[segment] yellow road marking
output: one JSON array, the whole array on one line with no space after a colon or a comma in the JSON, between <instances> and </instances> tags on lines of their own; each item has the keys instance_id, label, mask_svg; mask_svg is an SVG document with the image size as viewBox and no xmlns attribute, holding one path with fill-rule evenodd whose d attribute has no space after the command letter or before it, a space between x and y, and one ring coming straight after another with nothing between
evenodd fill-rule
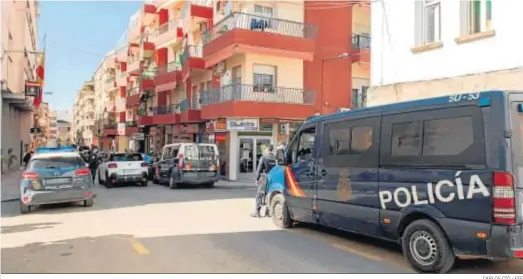
<instances>
[{"instance_id":1,"label":"yellow road marking","mask_svg":"<svg viewBox=\"0 0 523 279\"><path fill-rule=\"evenodd\" d=\"M384 259L380 257L364 252L354 249L346 245L338 244L332 244L332 246L338 249L340 249L347 252L356 254L365 258L376 261L384 261Z\"/></svg>"},{"instance_id":2,"label":"yellow road marking","mask_svg":"<svg viewBox=\"0 0 523 279\"><path fill-rule=\"evenodd\" d=\"M150 252L144 245L137 240L131 240L131 244L132 244L134 250L140 255L148 255Z\"/></svg>"}]
</instances>

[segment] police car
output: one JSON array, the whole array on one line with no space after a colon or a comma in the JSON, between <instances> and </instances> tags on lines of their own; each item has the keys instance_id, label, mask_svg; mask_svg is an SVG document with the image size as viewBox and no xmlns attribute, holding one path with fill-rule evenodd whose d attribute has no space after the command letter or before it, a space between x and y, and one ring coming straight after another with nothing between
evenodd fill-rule
<instances>
[{"instance_id":1,"label":"police car","mask_svg":"<svg viewBox=\"0 0 523 279\"><path fill-rule=\"evenodd\" d=\"M452 268L456 258L469 258L504 259L523 258L523 93L498 91L462 94L394 104L310 118L299 129L284 152L278 152L279 161L285 161L269 173L269 203L274 223L281 227L291 227L294 222L313 223L397 242L401 245L406 258L417 271L445 273Z\"/></svg>"},{"instance_id":2,"label":"police car","mask_svg":"<svg viewBox=\"0 0 523 279\"><path fill-rule=\"evenodd\" d=\"M29 213L33 207L40 205L57 203L74 202L82 202L83 206L90 207L93 205L93 183L90 172L80 155L72 148L64 147L66 148L41 148L37 149L29 162L25 171L21 174L20 189L20 210L22 214Z\"/></svg>"}]
</instances>

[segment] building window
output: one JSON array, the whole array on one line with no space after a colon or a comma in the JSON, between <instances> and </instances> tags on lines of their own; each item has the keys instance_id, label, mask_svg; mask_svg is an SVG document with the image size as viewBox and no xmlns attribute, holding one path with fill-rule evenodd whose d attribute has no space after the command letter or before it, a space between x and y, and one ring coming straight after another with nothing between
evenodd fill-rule
<instances>
[{"instance_id":1,"label":"building window","mask_svg":"<svg viewBox=\"0 0 523 279\"><path fill-rule=\"evenodd\" d=\"M274 14L274 11L272 7L265 6L259 5L255 5L254 7L255 13L261 16L265 17L272 18Z\"/></svg>"},{"instance_id":2,"label":"building window","mask_svg":"<svg viewBox=\"0 0 523 279\"><path fill-rule=\"evenodd\" d=\"M462 1L461 4L461 30L462 35L467 35L474 34L487 31L492 29L492 5L491 0L473 0L471 1Z\"/></svg>"},{"instance_id":3,"label":"building window","mask_svg":"<svg viewBox=\"0 0 523 279\"><path fill-rule=\"evenodd\" d=\"M362 86L361 89L356 88L352 89L351 107L354 108L362 108L366 107L367 96L368 86Z\"/></svg>"},{"instance_id":4,"label":"building window","mask_svg":"<svg viewBox=\"0 0 523 279\"><path fill-rule=\"evenodd\" d=\"M415 17L416 35L416 45L422 45L434 43L440 41L441 37L441 24L440 22L441 18L441 14L440 10L441 5L440 0L424 0L422 1L415 1L416 13Z\"/></svg>"},{"instance_id":5,"label":"building window","mask_svg":"<svg viewBox=\"0 0 523 279\"><path fill-rule=\"evenodd\" d=\"M276 82L276 66L260 65L254 65L253 73L253 91L258 92L275 92Z\"/></svg>"}]
</instances>

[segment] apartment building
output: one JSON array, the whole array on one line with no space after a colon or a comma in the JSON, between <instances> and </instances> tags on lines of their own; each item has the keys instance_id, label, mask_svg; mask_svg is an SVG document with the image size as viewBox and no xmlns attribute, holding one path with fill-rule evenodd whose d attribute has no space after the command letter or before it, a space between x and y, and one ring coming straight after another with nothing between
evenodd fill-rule
<instances>
[{"instance_id":1,"label":"apartment building","mask_svg":"<svg viewBox=\"0 0 523 279\"><path fill-rule=\"evenodd\" d=\"M144 152L160 151L163 144L175 142L213 142L219 144L221 160L227 166L226 174L230 180L251 178L265 146L287 140L298 124L311 115L335 112L341 109L365 105L364 94L369 85L370 7L368 1L327 3L311 1L271 1L257 3L250 1L171 0L145 3L131 19L126 34L126 45L118 47L104 59L105 74L115 78L109 78L110 88L103 89L108 105L104 109L117 115L113 118L106 114L104 118L116 121L104 126L101 141L122 151L126 149ZM111 97L114 90L116 98Z\"/></svg>"},{"instance_id":2,"label":"apartment building","mask_svg":"<svg viewBox=\"0 0 523 279\"><path fill-rule=\"evenodd\" d=\"M50 110L49 105L47 102L43 102L39 105L37 116L38 114L38 123L41 130L41 134L39 135L35 135L36 144L34 144L38 147L47 145L47 138L48 140L50 133L49 120L49 116Z\"/></svg>"},{"instance_id":3,"label":"apartment building","mask_svg":"<svg viewBox=\"0 0 523 279\"><path fill-rule=\"evenodd\" d=\"M37 42L38 29L37 24L39 13L39 1L32 1L0 1L1 19L0 25L1 39L1 72L0 87L2 96L0 100L1 116L1 157L7 156L8 152L16 156L21 160L24 150L29 147L32 141L30 130L34 123L33 97L25 97L25 81L34 81L38 47Z\"/></svg>"},{"instance_id":4,"label":"apartment building","mask_svg":"<svg viewBox=\"0 0 523 279\"><path fill-rule=\"evenodd\" d=\"M95 82L92 80L84 82L84 83L78 92L76 96L73 108L73 118L71 127L73 131L73 140L76 144L85 145L97 144L95 133L95 109L96 105L95 96Z\"/></svg>"},{"instance_id":5,"label":"apartment building","mask_svg":"<svg viewBox=\"0 0 523 279\"><path fill-rule=\"evenodd\" d=\"M57 127L58 133L57 142L61 145L69 145L75 143L72 141L71 132L71 123L65 120L61 119L57 111L58 118L57 121Z\"/></svg>"},{"instance_id":6,"label":"apartment building","mask_svg":"<svg viewBox=\"0 0 523 279\"><path fill-rule=\"evenodd\" d=\"M372 48L371 88L368 99L370 104L375 105L466 92L497 89L520 90L523 86L523 57L519 54L523 41L514 35L523 21L517 14L523 7L523 1L493 1L489 0L469 1L399 1L385 0L378 3L372 3L372 31L373 35Z\"/></svg>"},{"instance_id":7,"label":"apartment building","mask_svg":"<svg viewBox=\"0 0 523 279\"><path fill-rule=\"evenodd\" d=\"M58 135L57 116L57 112L55 111L51 111L50 110L48 120L49 118L49 137L47 138L46 145L48 147L56 147L58 144Z\"/></svg>"}]
</instances>

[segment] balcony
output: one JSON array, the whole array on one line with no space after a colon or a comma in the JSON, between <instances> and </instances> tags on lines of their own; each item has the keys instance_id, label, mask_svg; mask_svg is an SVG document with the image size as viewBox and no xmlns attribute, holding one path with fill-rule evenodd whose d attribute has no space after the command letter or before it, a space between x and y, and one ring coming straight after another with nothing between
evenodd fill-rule
<instances>
[{"instance_id":1,"label":"balcony","mask_svg":"<svg viewBox=\"0 0 523 279\"><path fill-rule=\"evenodd\" d=\"M138 75L140 71L140 65L141 65L139 57L136 55L134 56L129 56L128 58L127 69L127 73L130 75Z\"/></svg>"},{"instance_id":2,"label":"balcony","mask_svg":"<svg viewBox=\"0 0 523 279\"><path fill-rule=\"evenodd\" d=\"M194 99L193 97L193 102L189 102L189 100L187 99L182 100L179 105L180 109L180 122L184 123L189 122L198 122L202 121L201 115L201 111L198 109L196 103L199 101Z\"/></svg>"},{"instance_id":3,"label":"balcony","mask_svg":"<svg viewBox=\"0 0 523 279\"><path fill-rule=\"evenodd\" d=\"M126 86L127 84L127 76L128 76L126 72L119 72L121 73L117 74L116 81L117 86Z\"/></svg>"},{"instance_id":4,"label":"balcony","mask_svg":"<svg viewBox=\"0 0 523 279\"><path fill-rule=\"evenodd\" d=\"M361 62L369 63L370 61L371 36L368 34L353 34L352 37L352 49L351 51L352 63Z\"/></svg>"},{"instance_id":5,"label":"balcony","mask_svg":"<svg viewBox=\"0 0 523 279\"><path fill-rule=\"evenodd\" d=\"M211 28L203 33L203 56L205 60L205 67L210 67L226 59L231 57L236 53L254 53L258 54L300 59L310 61L312 61L315 49L314 39L318 28L314 25L280 19L270 18L238 12L234 12L229 15L218 22Z\"/></svg>"},{"instance_id":6,"label":"balcony","mask_svg":"<svg viewBox=\"0 0 523 279\"><path fill-rule=\"evenodd\" d=\"M153 4L145 4L143 5L142 14L142 21L143 25L149 25L154 21L157 16L156 12L157 10L156 6Z\"/></svg>"},{"instance_id":7,"label":"balcony","mask_svg":"<svg viewBox=\"0 0 523 279\"><path fill-rule=\"evenodd\" d=\"M127 90L126 107L127 108L128 108L140 105L140 91L138 87L134 87L134 88Z\"/></svg>"},{"instance_id":8,"label":"balcony","mask_svg":"<svg viewBox=\"0 0 523 279\"><path fill-rule=\"evenodd\" d=\"M189 75L190 69L205 69L205 62L202 57L203 57L203 46L198 46L190 45L186 46L181 56L181 61L182 69L181 76L183 80L187 79L188 75Z\"/></svg>"},{"instance_id":9,"label":"balcony","mask_svg":"<svg viewBox=\"0 0 523 279\"><path fill-rule=\"evenodd\" d=\"M153 70L145 70L140 76L139 82L141 91L142 90L147 90L153 88L154 88L154 80L156 75L156 71L155 69Z\"/></svg>"},{"instance_id":10,"label":"balcony","mask_svg":"<svg viewBox=\"0 0 523 279\"><path fill-rule=\"evenodd\" d=\"M138 122L133 120L131 121L126 121L126 127L136 127L138 126Z\"/></svg>"},{"instance_id":11,"label":"balcony","mask_svg":"<svg viewBox=\"0 0 523 279\"><path fill-rule=\"evenodd\" d=\"M117 130L117 124L115 123L104 124L104 135L109 136L114 136L118 135Z\"/></svg>"},{"instance_id":12,"label":"balcony","mask_svg":"<svg viewBox=\"0 0 523 279\"><path fill-rule=\"evenodd\" d=\"M181 19L175 19L161 25L158 29L158 33L155 39L155 43L157 48L165 47L171 45L175 43L177 39L181 39L184 35L182 27L182 23Z\"/></svg>"},{"instance_id":13,"label":"balcony","mask_svg":"<svg viewBox=\"0 0 523 279\"><path fill-rule=\"evenodd\" d=\"M201 93L200 103L201 103L202 118L207 119L214 119L228 117L245 117L268 118L299 119L306 118L314 114L315 92L311 90L266 86L249 85L243 84L230 84L220 88L212 89Z\"/></svg>"},{"instance_id":14,"label":"balcony","mask_svg":"<svg viewBox=\"0 0 523 279\"><path fill-rule=\"evenodd\" d=\"M176 104L172 104L168 105L155 107L152 108L153 114L153 124L158 125L168 125L172 124L179 123L180 121L181 116L180 105Z\"/></svg>"},{"instance_id":15,"label":"balcony","mask_svg":"<svg viewBox=\"0 0 523 279\"><path fill-rule=\"evenodd\" d=\"M151 33L141 35L140 40L140 47L141 45L140 52L140 59L147 58L151 58L154 54L156 49L156 45L155 44L154 39L156 36L155 31Z\"/></svg>"},{"instance_id":16,"label":"balcony","mask_svg":"<svg viewBox=\"0 0 523 279\"><path fill-rule=\"evenodd\" d=\"M157 86L156 92L160 92L172 89L176 87L176 83L181 80L181 63L178 61L172 61L167 64L163 65L157 67L157 72L156 76L154 80L154 85Z\"/></svg>"},{"instance_id":17,"label":"balcony","mask_svg":"<svg viewBox=\"0 0 523 279\"><path fill-rule=\"evenodd\" d=\"M192 20L189 22L192 23L193 28L190 29L194 31L194 26L198 27L198 23L205 22L208 20L213 18L213 0L189 0L185 2L183 8L182 6L181 17L182 19L186 19L191 16Z\"/></svg>"}]
</instances>

